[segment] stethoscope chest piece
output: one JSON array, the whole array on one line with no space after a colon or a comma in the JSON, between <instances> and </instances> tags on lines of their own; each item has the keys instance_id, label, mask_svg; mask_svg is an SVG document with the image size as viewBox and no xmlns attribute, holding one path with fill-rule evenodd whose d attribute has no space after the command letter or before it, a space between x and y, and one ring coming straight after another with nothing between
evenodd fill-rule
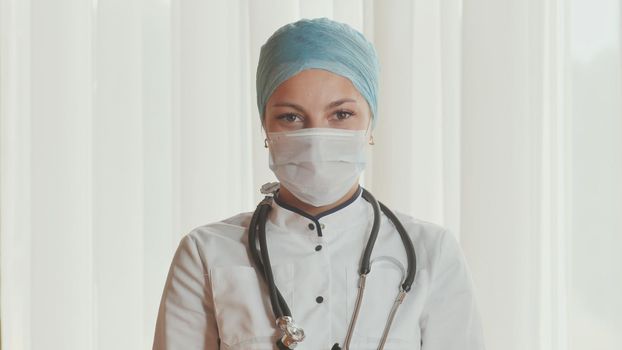
<instances>
[{"instance_id":1,"label":"stethoscope chest piece","mask_svg":"<svg viewBox=\"0 0 622 350\"><path fill-rule=\"evenodd\" d=\"M290 316L281 316L276 321L277 327L283 332L283 336L282 336L277 344L280 349L294 349L298 344L304 340L305 336L304 330L295 324Z\"/></svg>"}]
</instances>

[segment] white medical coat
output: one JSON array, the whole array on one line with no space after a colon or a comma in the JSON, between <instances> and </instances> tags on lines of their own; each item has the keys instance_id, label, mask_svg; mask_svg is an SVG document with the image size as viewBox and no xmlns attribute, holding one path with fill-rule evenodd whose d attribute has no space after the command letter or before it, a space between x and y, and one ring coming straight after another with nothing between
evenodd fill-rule
<instances>
[{"instance_id":1,"label":"white medical coat","mask_svg":"<svg viewBox=\"0 0 622 350\"><path fill-rule=\"evenodd\" d=\"M182 238L170 266L160 305L153 346L154 350L233 349L276 349L275 342L280 332L276 330L267 287L253 266L247 251L247 228L253 212L246 212L224 220L194 228ZM359 262L370 232L373 219L373 207L362 197L360 187L356 194L345 203L314 218L278 200L273 201L266 228L269 251L276 284L290 307L294 321L305 330L306 339L296 347L301 350L328 350L336 343L343 344L357 295ZM398 311L384 349L467 350L484 350L481 323L474 294L473 285L465 259L454 235L441 226L395 212L411 236L417 256L416 277L412 288ZM373 264L368 278L361 309L350 349L376 349L388 315L401 284L402 273L400 267L407 268L407 258L399 235L388 218L382 213L380 230L372 255Z\"/></svg>"}]
</instances>

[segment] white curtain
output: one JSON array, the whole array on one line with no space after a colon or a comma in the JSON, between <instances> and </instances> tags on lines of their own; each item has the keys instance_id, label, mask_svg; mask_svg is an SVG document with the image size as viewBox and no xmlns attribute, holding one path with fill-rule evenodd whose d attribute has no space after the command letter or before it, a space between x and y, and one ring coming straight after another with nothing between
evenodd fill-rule
<instances>
[{"instance_id":1,"label":"white curtain","mask_svg":"<svg viewBox=\"0 0 622 350\"><path fill-rule=\"evenodd\" d=\"M461 219L462 243L473 269L485 318L487 338L492 349L622 349L622 257L618 249L622 243L622 9L619 0L546 0L512 1L474 0L463 2L463 72L461 122Z\"/></svg>"},{"instance_id":2,"label":"white curtain","mask_svg":"<svg viewBox=\"0 0 622 350\"><path fill-rule=\"evenodd\" d=\"M475 281L489 349L567 350L584 348L613 349L622 348L622 256L617 251L622 242L622 102L621 6L617 0L389 0L258 0L92 0L0 0L0 310L2 350L65 349L150 349L157 309L167 269L180 237L195 227L253 209L260 197L258 186L274 179L268 167L255 100L254 76L260 46L279 26L303 17L328 17L354 25L376 44L381 62L379 121L363 184L391 208L447 226L459 236Z\"/></svg>"}]
</instances>

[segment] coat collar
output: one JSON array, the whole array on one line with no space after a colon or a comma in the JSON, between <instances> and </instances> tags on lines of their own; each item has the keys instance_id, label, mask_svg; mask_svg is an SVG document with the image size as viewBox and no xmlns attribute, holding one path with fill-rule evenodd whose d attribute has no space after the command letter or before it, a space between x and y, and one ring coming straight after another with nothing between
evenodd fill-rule
<instances>
[{"instance_id":1,"label":"coat collar","mask_svg":"<svg viewBox=\"0 0 622 350\"><path fill-rule=\"evenodd\" d=\"M332 236L336 233L358 228L362 225L367 225L371 217L371 207L362 196L362 187L359 185L358 189L348 200L336 207L323 212L314 216L287 204L279 200L278 195L278 191L272 203L272 208L269 214L268 222L277 229L291 232L312 234L314 236L328 238Z\"/></svg>"}]
</instances>

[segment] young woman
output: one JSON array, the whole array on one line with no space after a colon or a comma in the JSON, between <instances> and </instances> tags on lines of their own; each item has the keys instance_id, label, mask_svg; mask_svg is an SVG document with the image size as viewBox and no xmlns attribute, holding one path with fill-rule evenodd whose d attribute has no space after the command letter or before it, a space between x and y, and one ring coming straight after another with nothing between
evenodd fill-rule
<instances>
[{"instance_id":1,"label":"young woman","mask_svg":"<svg viewBox=\"0 0 622 350\"><path fill-rule=\"evenodd\" d=\"M265 198L255 212L242 213L227 219L195 228L182 239L171 264L160 305L153 350L227 349L404 349L451 350L484 349L481 326L470 276L463 254L454 236L443 227L400 213L393 213L359 185L359 177L364 168L366 148L373 144L371 133L377 120L377 96L379 65L374 48L361 33L344 24L324 18L299 20L279 28L262 47L257 70L257 101L270 158L269 165L280 182L264 185Z\"/></svg>"}]
</instances>

